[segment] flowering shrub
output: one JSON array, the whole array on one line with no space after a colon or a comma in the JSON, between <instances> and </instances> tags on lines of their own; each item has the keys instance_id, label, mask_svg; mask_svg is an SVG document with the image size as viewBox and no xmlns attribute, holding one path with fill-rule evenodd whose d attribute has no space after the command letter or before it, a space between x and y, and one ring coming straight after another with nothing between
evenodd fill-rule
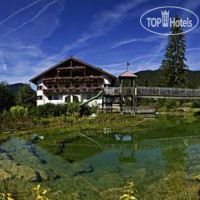
<instances>
[{"instance_id":1,"label":"flowering shrub","mask_svg":"<svg viewBox=\"0 0 200 200\"><path fill-rule=\"evenodd\" d=\"M13 106L15 107L11 107L10 111L11 115L13 118L17 118L26 117L28 114L28 109L23 107L24 106Z\"/></svg>"}]
</instances>

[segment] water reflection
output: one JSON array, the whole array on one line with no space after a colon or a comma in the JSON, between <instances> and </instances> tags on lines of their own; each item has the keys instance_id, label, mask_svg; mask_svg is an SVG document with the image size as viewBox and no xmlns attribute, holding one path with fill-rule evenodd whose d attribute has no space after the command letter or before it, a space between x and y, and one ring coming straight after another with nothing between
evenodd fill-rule
<instances>
[{"instance_id":1,"label":"water reflection","mask_svg":"<svg viewBox=\"0 0 200 200\"><path fill-rule=\"evenodd\" d=\"M17 165L29 167L25 170L32 169L40 175L40 180L52 188L70 193L76 191L88 191L86 195L88 199L92 199L94 194L89 192L87 183L77 182L78 177L82 177L99 190L105 190L114 187L122 187L126 181L131 180L135 182L139 195L143 197L145 191L152 191L153 184L162 182L165 178L170 179L172 173L179 171L186 172L190 175L194 175L200 173L200 165L199 161L200 149L200 136L193 133L198 133L199 124L186 125L189 127L180 127L180 123L173 126L144 128L137 129L132 127L125 129L114 129L90 130L86 132L83 131L75 133L72 138L65 132L45 135L44 139L39 139L32 141L29 136L21 138L12 138L1 143L0 150L0 163L3 169L17 167ZM40 132L35 134L42 135ZM39 181L39 178L34 181Z\"/></svg>"}]
</instances>

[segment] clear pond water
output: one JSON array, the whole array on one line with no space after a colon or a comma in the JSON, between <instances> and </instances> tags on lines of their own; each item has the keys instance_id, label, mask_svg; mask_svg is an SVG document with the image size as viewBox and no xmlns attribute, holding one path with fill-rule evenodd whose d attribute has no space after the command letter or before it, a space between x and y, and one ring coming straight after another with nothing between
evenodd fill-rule
<instances>
[{"instance_id":1,"label":"clear pond water","mask_svg":"<svg viewBox=\"0 0 200 200\"><path fill-rule=\"evenodd\" d=\"M193 178L200 174L200 122L198 119L192 120L185 118L168 118L150 121L142 123L136 127L133 126L121 128L98 128L86 130L72 131L70 132L65 129L46 129L35 132L28 136L18 137L12 137L2 141L0 147L1 152L0 157L0 173L6 172L11 175L10 179L15 191L21 191L25 188L30 188L39 183L44 187L50 188L52 199L84 199L88 200L99 199L119 199L121 188L125 186L128 180L135 182L136 195L138 199L198 199L198 181ZM182 194L185 189L188 189L187 194ZM19 199L30 199L21 196Z\"/></svg>"}]
</instances>

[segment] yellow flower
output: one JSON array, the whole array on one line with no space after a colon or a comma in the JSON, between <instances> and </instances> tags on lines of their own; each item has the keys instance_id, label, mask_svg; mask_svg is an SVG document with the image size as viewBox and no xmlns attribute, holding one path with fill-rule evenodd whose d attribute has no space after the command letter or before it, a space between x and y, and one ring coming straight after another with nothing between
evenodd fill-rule
<instances>
[{"instance_id":1,"label":"yellow flower","mask_svg":"<svg viewBox=\"0 0 200 200\"><path fill-rule=\"evenodd\" d=\"M134 188L133 190L134 183L132 182L127 182L127 185L125 186L123 191L124 193L120 198L120 200L137 200L135 196L134 195Z\"/></svg>"},{"instance_id":2,"label":"yellow flower","mask_svg":"<svg viewBox=\"0 0 200 200\"><path fill-rule=\"evenodd\" d=\"M46 193L49 191L45 189L43 190L41 189L41 185L39 184L34 188L32 189L35 191L35 195L34 193L36 199L34 200L50 200L47 196L46 198Z\"/></svg>"}]
</instances>

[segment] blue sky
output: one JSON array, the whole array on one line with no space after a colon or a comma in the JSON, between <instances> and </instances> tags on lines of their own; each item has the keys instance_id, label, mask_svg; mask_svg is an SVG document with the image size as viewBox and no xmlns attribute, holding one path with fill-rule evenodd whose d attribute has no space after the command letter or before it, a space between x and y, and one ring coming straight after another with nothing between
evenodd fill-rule
<instances>
[{"instance_id":1,"label":"blue sky","mask_svg":"<svg viewBox=\"0 0 200 200\"><path fill-rule=\"evenodd\" d=\"M140 24L140 18L143 13L150 9L161 6L180 6L191 10L200 16L200 0L168 0L164 1L158 0L1 0L0 5L0 81L6 80L10 83L23 82L28 82L28 80L39 73L71 55L76 57L116 75L118 75L126 69L126 62L130 62L130 70L134 72L150 69L157 69L161 63L167 42L167 36L157 35L146 31ZM187 64L190 70L200 70L200 36L199 25L196 29L186 34L187 48L186 56L188 60Z\"/></svg>"}]
</instances>

